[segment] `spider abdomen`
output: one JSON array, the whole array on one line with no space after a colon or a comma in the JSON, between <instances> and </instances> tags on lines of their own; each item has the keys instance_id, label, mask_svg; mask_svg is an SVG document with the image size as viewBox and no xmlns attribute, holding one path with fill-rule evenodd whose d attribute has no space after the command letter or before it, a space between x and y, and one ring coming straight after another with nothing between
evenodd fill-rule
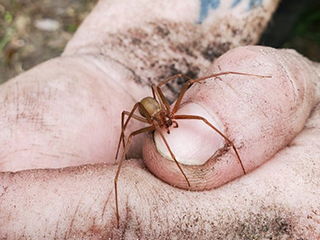
<instances>
[{"instance_id":1,"label":"spider abdomen","mask_svg":"<svg viewBox=\"0 0 320 240\"><path fill-rule=\"evenodd\" d=\"M155 99L151 97L145 97L139 102L143 105L144 109L140 108L142 107L140 105L138 109L141 116L146 117L145 111L147 111L149 115L150 116L152 117L160 111L160 107L158 101Z\"/></svg>"}]
</instances>

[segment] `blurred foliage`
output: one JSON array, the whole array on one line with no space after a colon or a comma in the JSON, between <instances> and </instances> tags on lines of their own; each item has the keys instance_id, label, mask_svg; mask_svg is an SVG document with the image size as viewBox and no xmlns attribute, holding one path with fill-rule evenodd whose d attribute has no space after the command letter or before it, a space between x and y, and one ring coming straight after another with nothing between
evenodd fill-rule
<instances>
[{"instance_id":1,"label":"blurred foliage","mask_svg":"<svg viewBox=\"0 0 320 240\"><path fill-rule=\"evenodd\" d=\"M78 26L74 24L69 24L71 25L66 26L66 31L73 33L76 32L76 31L78 27Z\"/></svg>"},{"instance_id":2,"label":"blurred foliage","mask_svg":"<svg viewBox=\"0 0 320 240\"><path fill-rule=\"evenodd\" d=\"M284 43L283 47L288 48L296 49L298 52L312 60L320 62L320 0L318 3L308 7L304 13L295 27L294 31L291 37Z\"/></svg>"},{"instance_id":3,"label":"blurred foliage","mask_svg":"<svg viewBox=\"0 0 320 240\"><path fill-rule=\"evenodd\" d=\"M295 31L295 35L298 36L303 36L309 39L309 40L316 41L320 44L320 9L309 9L303 16L301 20L296 27Z\"/></svg>"}]
</instances>

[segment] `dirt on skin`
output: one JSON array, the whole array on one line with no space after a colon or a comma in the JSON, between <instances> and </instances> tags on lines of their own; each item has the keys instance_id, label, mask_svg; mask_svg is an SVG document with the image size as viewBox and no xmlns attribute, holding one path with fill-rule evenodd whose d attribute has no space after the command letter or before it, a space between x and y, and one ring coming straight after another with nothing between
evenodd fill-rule
<instances>
[{"instance_id":1,"label":"dirt on skin","mask_svg":"<svg viewBox=\"0 0 320 240\"><path fill-rule=\"evenodd\" d=\"M84 19L91 11L98 0L0 0L0 83L5 81L25 71L42 62L60 55L68 41ZM318 4L312 7L312 12L306 12L304 19L297 24L298 34L294 34L282 47L293 48L312 60L316 61L320 61L320 43L316 34L317 24L319 21L317 17L320 10L320 5ZM220 53L207 51L208 59ZM216 46L210 46L211 51ZM276 23L271 20L271 25ZM227 51L229 46L225 46Z\"/></svg>"}]
</instances>

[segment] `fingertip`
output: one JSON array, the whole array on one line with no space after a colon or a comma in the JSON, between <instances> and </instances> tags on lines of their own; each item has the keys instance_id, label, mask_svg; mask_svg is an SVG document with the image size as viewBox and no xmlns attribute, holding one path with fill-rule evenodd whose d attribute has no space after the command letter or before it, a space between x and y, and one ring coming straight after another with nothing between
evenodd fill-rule
<instances>
[{"instance_id":1,"label":"fingertip","mask_svg":"<svg viewBox=\"0 0 320 240\"><path fill-rule=\"evenodd\" d=\"M157 177L163 181L175 187L195 191L202 191L216 188L244 174L233 153L229 146L226 145L216 150L210 158L206 160L204 164L200 165L188 165L179 163L179 164L183 172L183 174L175 162L165 157L158 152L152 133L149 133L146 139L143 149L143 156L148 169Z\"/></svg>"},{"instance_id":2,"label":"fingertip","mask_svg":"<svg viewBox=\"0 0 320 240\"><path fill-rule=\"evenodd\" d=\"M152 173L169 184L180 188L192 190L205 190L215 188L222 185L231 179L238 177L244 174L236 153L230 144L222 137L220 133L224 135L225 129L223 125L215 114L211 114L199 103L192 102L182 105L175 116L178 118L182 116L187 119L177 119L178 124L178 128L172 128L169 135L164 128L161 132L174 156L171 155L169 150L159 132L154 132L154 134L149 134L145 143L143 150L143 155L147 166ZM193 116L200 117L196 119L192 119ZM175 161L173 157L178 161L179 167ZM214 127L209 126L206 121ZM179 169L180 166L183 172ZM215 127L219 132L214 129Z\"/></svg>"},{"instance_id":3,"label":"fingertip","mask_svg":"<svg viewBox=\"0 0 320 240\"><path fill-rule=\"evenodd\" d=\"M169 135L165 135L172 151L192 186L189 187L181 172L172 158L156 131L153 141L153 135L149 135L143 150L143 156L150 171L167 183L182 188L194 190L202 190L216 188L244 174L241 162L247 173L258 167L286 146L302 129L309 115L314 103L314 78L308 65L301 57L275 49L262 47L243 47L230 51L217 60L207 71L207 75L224 71L230 73L222 75L218 78L211 77L199 84L194 84L188 91L177 114L202 116L218 128L226 137L222 139L216 131L205 129L207 126L202 121L186 119L186 123L179 123L179 129L173 129ZM273 78L264 78L269 75ZM240 72L248 74L235 74Z\"/></svg>"},{"instance_id":4,"label":"fingertip","mask_svg":"<svg viewBox=\"0 0 320 240\"><path fill-rule=\"evenodd\" d=\"M218 120L217 116L213 116L202 106L198 103L193 102L181 106L177 112L175 117L184 117L187 119L175 119L178 125L176 128L171 128L169 135L166 130L162 128L162 134L167 142L177 161L182 164L189 165L202 165L219 149L223 146L224 142L222 137L213 129L200 119L192 119L193 116L198 116L202 117L215 126L219 130L223 132L224 130L223 124ZM167 146L157 130L154 134L154 139L157 150L163 157L173 161L172 157Z\"/></svg>"}]
</instances>

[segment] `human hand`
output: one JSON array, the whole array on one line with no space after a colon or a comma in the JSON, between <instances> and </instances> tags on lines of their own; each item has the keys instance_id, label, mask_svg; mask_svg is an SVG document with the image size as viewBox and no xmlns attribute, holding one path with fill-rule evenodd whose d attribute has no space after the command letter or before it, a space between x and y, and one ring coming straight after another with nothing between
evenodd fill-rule
<instances>
[{"instance_id":1,"label":"human hand","mask_svg":"<svg viewBox=\"0 0 320 240\"><path fill-rule=\"evenodd\" d=\"M86 237L138 237L143 238L176 236L181 238L226 236L230 238L277 237L318 236L319 229L317 225L319 210L317 199L319 184L317 178L319 174L317 132L317 111L314 110L307 126L291 144L289 148L280 152L260 168L241 178L215 190L203 192L191 192L174 188L156 178L145 169L141 160L131 160L126 162L119 179L121 228L117 230L113 193L113 182L116 166L98 164L60 169L31 170L14 173L2 173L0 192L1 236L30 237L42 236L59 238ZM134 102L150 93L150 87L138 76L160 76L164 74L156 61L150 61L151 71L143 75L142 60L135 55L139 61L127 61L132 53L127 46L123 46L123 52L109 48L113 39L98 36L106 32L93 29L106 25L98 20L106 2L100 1L100 5L84 24L66 50L63 57L46 63L2 85L2 123L6 128L1 135L2 151L2 169L12 171L35 168L50 168L102 162L113 163L115 151L120 129L120 112L125 109L130 110ZM300 67L294 72L317 80L315 65L298 56ZM313 95L300 99L305 104L299 108L304 113L299 119L307 118L306 113L318 103L316 86L311 84ZM183 66L183 52L172 57L170 52L162 60L165 64L180 56L178 63ZM209 60L194 60L194 66L204 69L209 66ZM128 22L112 21L108 30L122 27ZM131 155L139 155L141 141L137 140ZM182 13L172 8L174 18L182 17ZM113 5L117 10L130 11L120 7L122 3ZM279 51L280 55L288 59L291 53L285 54ZM153 59L161 57L157 48ZM282 66L290 68L290 59ZM135 75L122 65L134 69ZM138 41L143 34L135 32ZM120 36L112 32L106 36ZM137 124L127 130L141 127ZM136 18L135 8L131 13ZM211 24L204 25L204 30ZM245 125L236 123L240 127Z\"/></svg>"}]
</instances>

